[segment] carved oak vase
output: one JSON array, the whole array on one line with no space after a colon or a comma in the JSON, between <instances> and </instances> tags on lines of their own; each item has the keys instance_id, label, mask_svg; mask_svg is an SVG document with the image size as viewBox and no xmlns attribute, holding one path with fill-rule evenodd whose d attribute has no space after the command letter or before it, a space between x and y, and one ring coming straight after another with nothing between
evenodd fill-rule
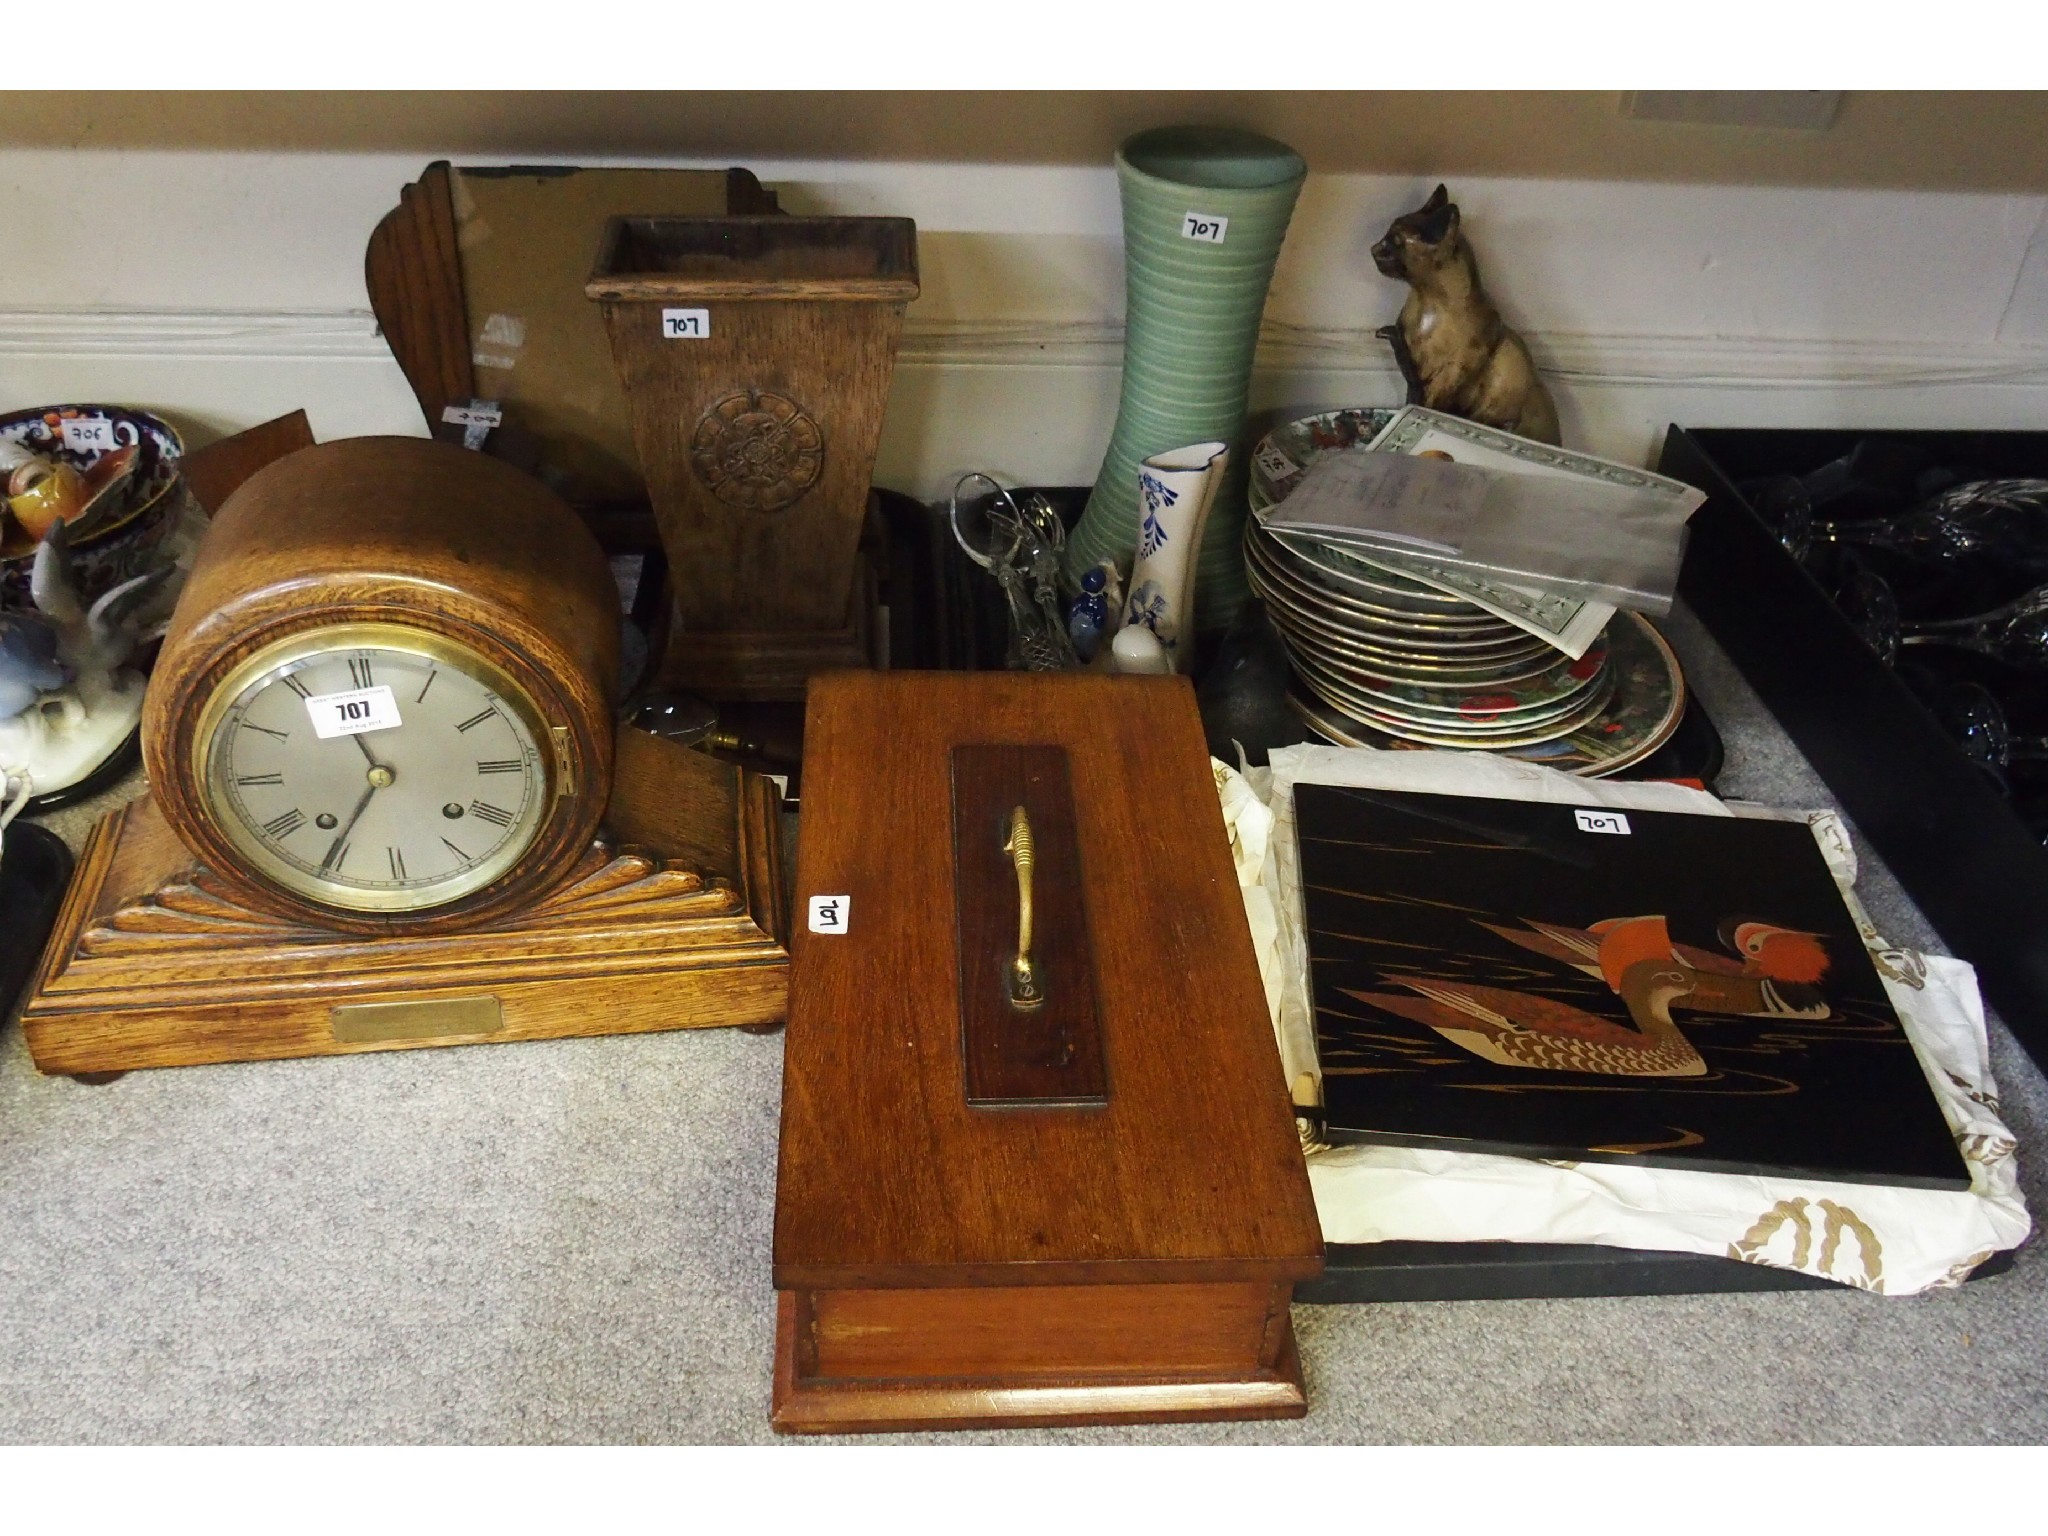
<instances>
[{"instance_id":1,"label":"carved oak vase","mask_svg":"<svg viewBox=\"0 0 2048 1536\"><path fill-rule=\"evenodd\" d=\"M1129 564L1139 540L1138 470L1144 458L1208 438L1235 444L1241 434L1259 325L1275 264L1307 168L1298 153L1274 140L1234 129L1180 127L1149 130L1126 141L1115 156L1121 191L1127 277L1125 352L1118 419L1083 518L1068 543L1068 568L1076 574L1108 557ZM1203 628L1226 627L1248 596L1239 544L1246 508L1244 455L1240 452L1214 499L1196 566L1196 609Z\"/></svg>"},{"instance_id":2,"label":"carved oak vase","mask_svg":"<svg viewBox=\"0 0 2048 1536\"><path fill-rule=\"evenodd\" d=\"M805 675L828 667L866 664L856 555L905 306L919 292L914 222L906 218L771 216L618 217L610 221L585 293L601 304L676 597L674 624L658 680L725 697L801 697Z\"/></svg>"}]
</instances>

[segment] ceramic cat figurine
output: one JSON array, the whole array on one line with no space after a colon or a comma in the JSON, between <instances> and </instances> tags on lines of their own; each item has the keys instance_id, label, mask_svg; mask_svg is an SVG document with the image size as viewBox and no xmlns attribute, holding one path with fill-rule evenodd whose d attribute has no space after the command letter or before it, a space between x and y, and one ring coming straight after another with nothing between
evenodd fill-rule
<instances>
[{"instance_id":1,"label":"ceramic cat figurine","mask_svg":"<svg viewBox=\"0 0 2048 1536\"><path fill-rule=\"evenodd\" d=\"M1375 333L1389 340L1410 391L1409 401L1554 445L1561 442L1555 406L1522 339L1506 325L1482 287L1473 252L1461 232L1459 210L1441 184L1422 207L1394 220L1384 237L1371 248L1375 264L1384 275L1407 281L1412 289L1396 323Z\"/></svg>"}]
</instances>

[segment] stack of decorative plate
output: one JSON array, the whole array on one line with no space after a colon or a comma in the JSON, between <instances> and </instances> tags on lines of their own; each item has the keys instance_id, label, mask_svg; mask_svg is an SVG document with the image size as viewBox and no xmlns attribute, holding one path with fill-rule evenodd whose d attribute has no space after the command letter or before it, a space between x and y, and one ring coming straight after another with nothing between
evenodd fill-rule
<instances>
[{"instance_id":1,"label":"stack of decorative plate","mask_svg":"<svg viewBox=\"0 0 2048 1536\"><path fill-rule=\"evenodd\" d=\"M1351 548L1295 533L1269 533L1256 514L1284 498L1301 469L1322 453L1357 448L1370 441L1395 412L1353 409L1302 419L1275 430L1254 452L1244 550L1250 584L1267 605L1294 667L1295 688L1288 701L1319 736L1345 745L1443 747L1493 751L1595 776L1617 771L1655 751L1675 731L1685 703L1682 677L1670 650L1645 619L1623 612L1579 659L1473 603L1375 563Z\"/></svg>"}]
</instances>

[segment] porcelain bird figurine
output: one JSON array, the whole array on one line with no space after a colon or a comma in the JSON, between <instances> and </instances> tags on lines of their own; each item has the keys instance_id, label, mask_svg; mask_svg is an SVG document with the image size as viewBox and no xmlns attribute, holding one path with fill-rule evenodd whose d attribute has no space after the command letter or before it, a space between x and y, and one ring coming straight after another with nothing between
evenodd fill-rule
<instances>
[{"instance_id":1,"label":"porcelain bird figurine","mask_svg":"<svg viewBox=\"0 0 2048 1536\"><path fill-rule=\"evenodd\" d=\"M125 665L135 647L144 611L175 573L169 563L115 586L88 608L82 600L69 554L67 526L59 520L39 545L31 578L31 595L37 611L0 614L0 778L5 780L0 799L13 803L75 785L108 758L137 726L145 684L140 674Z\"/></svg>"}]
</instances>

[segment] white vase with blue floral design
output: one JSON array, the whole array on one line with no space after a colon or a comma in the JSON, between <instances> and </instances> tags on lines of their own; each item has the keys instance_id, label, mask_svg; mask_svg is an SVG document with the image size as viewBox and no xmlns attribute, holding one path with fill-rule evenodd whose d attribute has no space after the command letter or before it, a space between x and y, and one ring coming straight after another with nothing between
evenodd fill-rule
<instances>
[{"instance_id":1,"label":"white vase with blue floral design","mask_svg":"<svg viewBox=\"0 0 2048 1536\"><path fill-rule=\"evenodd\" d=\"M1229 448L1225 442L1211 441L1168 450L1142 460L1138 471L1139 539L1122 623L1142 625L1155 634L1177 670L1186 672L1192 663L1194 578L1208 513L1229 462Z\"/></svg>"}]
</instances>

